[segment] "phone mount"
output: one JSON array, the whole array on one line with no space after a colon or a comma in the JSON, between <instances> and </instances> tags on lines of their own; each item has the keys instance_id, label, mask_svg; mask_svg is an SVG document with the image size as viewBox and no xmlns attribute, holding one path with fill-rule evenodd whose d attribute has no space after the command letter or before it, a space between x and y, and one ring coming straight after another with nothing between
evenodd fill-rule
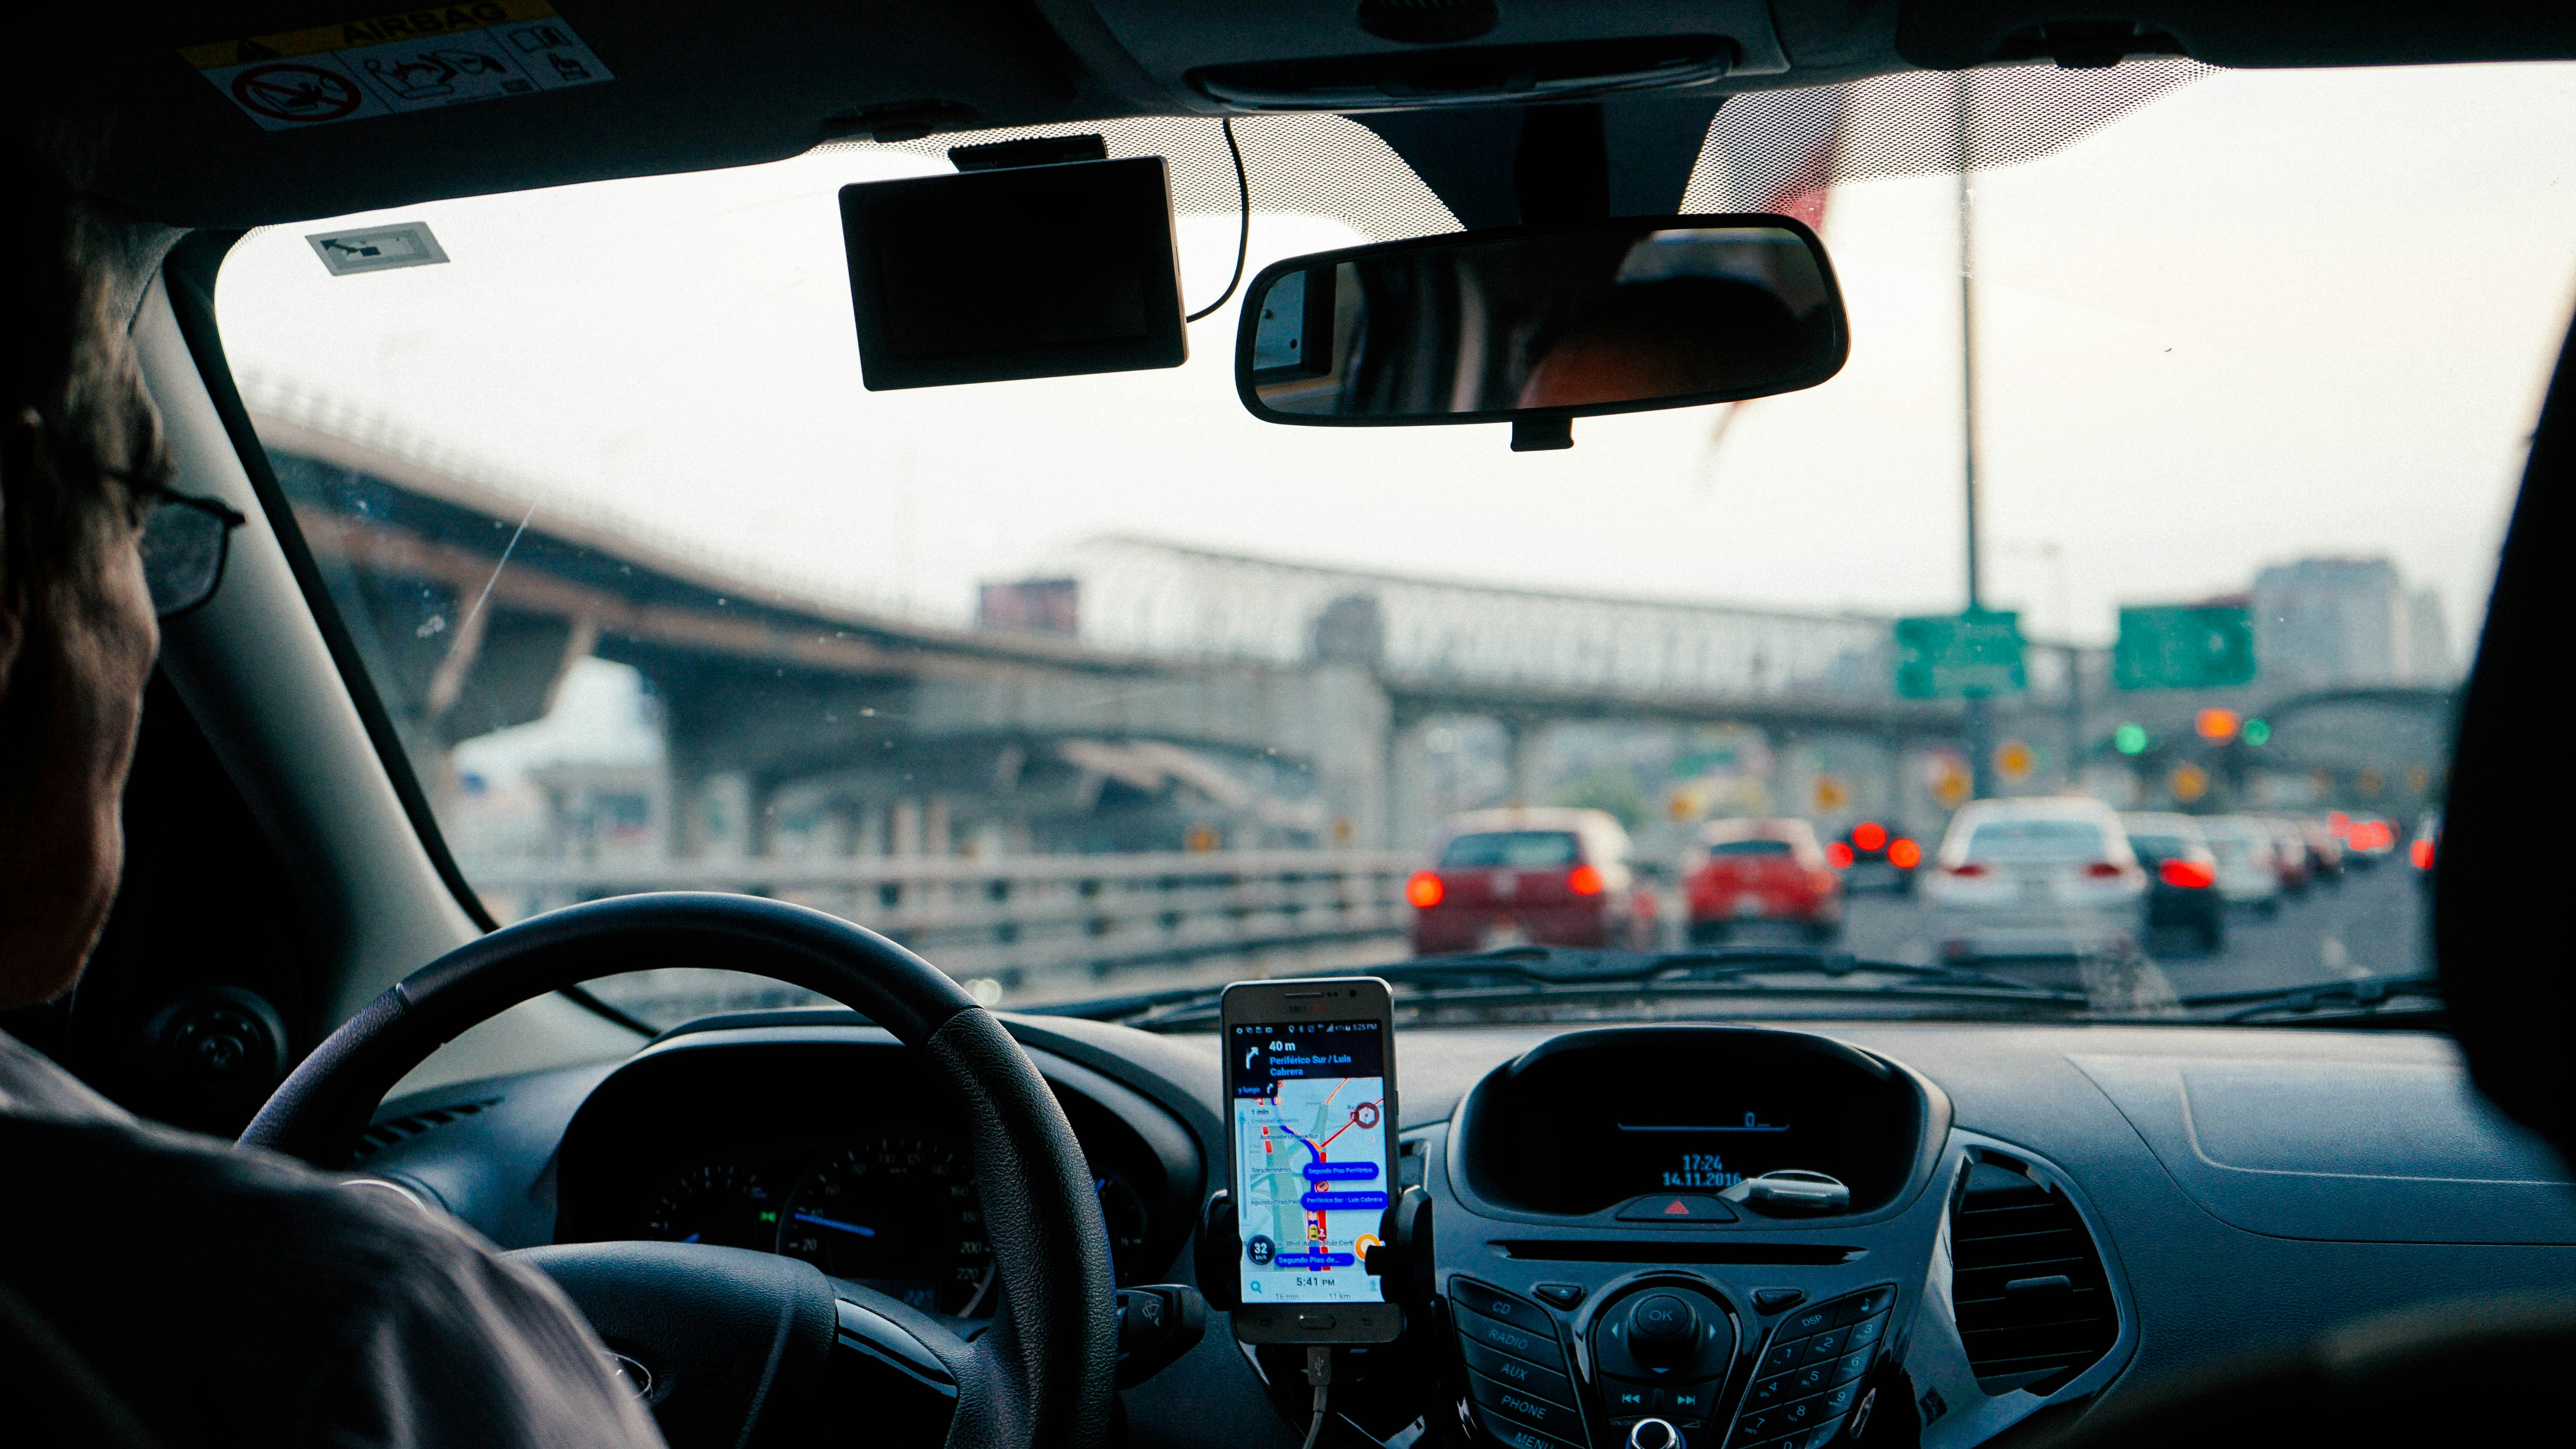
<instances>
[{"instance_id":1,"label":"phone mount","mask_svg":"<svg viewBox=\"0 0 2576 1449\"><path fill-rule=\"evenodd\" d=\"M1361 1264L1368 1274L1381 1279L1387 1299L1404 1309L1408 1323L1424 1322L1436 1286L1432 1201L1425 1188L1407 1187L1382 1213L1377 1243L1368 1248ZM1243 1254L1238 1213L1228 1190L1212 1192L1204 1204L1194 1246L1194 1268L1201 1293L1210 1306L1231 1313L1242 1308L1238 1265Z\"/></svg>"}]
</instances>

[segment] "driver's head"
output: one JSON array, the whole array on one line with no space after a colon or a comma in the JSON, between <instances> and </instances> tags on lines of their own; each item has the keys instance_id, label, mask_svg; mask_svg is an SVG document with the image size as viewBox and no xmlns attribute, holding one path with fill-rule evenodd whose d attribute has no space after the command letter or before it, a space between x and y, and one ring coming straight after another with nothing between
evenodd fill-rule
<instances>
[{"instance_id":1,"label":"driver's head","mask_svg":"<svg viewBox=\"0 0 2576 1449\"><path fill-rule=\"evenodd\" d=\"M1540 353L1516 401L1523 408L1610 404L1759 388L1799 369L1802 349L1797 318L1772 289L1732 279L1693 277L1624 284L1611 289Z\"/></svg>"},{"instance_id":2,"label":"driver's head","mask_svg":"<svg viewBox=\"0 0 2576 1449\"><path fill-rule=\"evenodd\" d=\"M50 999L73 985L107 915L122 865L120 801L158 636L137 546L146 488L162 464L157 420L143 392L123 328L110 312L112 269L103 227L45 156L13 133L0 140L0 188L13 200L0 224L0 530L0 1008Z\"/></svg>"}]
</instances>

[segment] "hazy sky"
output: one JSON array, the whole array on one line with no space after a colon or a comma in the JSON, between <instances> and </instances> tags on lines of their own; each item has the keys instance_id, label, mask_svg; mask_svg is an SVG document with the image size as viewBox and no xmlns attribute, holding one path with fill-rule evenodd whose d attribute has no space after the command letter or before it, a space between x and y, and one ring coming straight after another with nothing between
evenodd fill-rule
<instances>
[{"instance_id":1,"label":"hazy sky","mask_svg":"<svg viewBox=\"0 0 2576 1449\"><path fill-rule=\"evenodd\" d=\"M252 237L224 269L219 310L235 369L321 390L714 551L961 618L978 580L1015 576L1083 537L1122 530L1292 557L1584 589L1873 611L1954 609L1960 588L1956 181L1900 178L1838 188L1825 227L1854 322L1852 363L1822 388L1748 406L1711 456L1712 408L1579 421L1570 453L1512 455L1502 427L1318 430L1257 423L1232 394L1233 306L1192 328L1193 361L1179 370L873 395L861 390L832 190L846 182L945 169L916 155L837 150L767 167L411 208L381 219L429 218L453 262L375 276L328 278L296 226ZM2391 555L2409 580L2441 588L2461 638L2473 625L2549 362L2567 325L2576 254L2576 66L2211 75L2051 159L1979 175L1975 187L1991 602L2024 604L2035 633L2060 634L2062 583L2079 637L2108 639L2115 603L2167 601L2242 588L2259 565L2316 553ZM1185 294L1194 308L1221 289L1236 239L1232 217L1183 218ZM1252 229L1252 265L1356 239L1339 221L1263 212Z\"/></svg>"}]
</instances>

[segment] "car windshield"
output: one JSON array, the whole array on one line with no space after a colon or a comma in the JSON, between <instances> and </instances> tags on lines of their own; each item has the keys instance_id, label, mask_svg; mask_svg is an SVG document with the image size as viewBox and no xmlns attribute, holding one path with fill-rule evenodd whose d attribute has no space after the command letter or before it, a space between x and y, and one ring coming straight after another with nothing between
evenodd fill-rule
<instances>
[{"instance_id":1,"label":"car windshield","mask_svg":"<svg viewBox=\"0 0 2576 1449\"><path fill-rule=\"evenodd\" d=\"M1572 865L1580 858L1577 837L1570 833L1527 831L1519 832L1492 832L1463 835L1451 840L1440 854L1439 864L1445 867L1502 867L1522 869L1539 869Z\"/></svg>"},{"instance_id":2,"label":"car windshield","mask_svg":"<svg viewBox=\"0 0 2576 1449\"><path fill-rule=\"evenodd\" d=\"M2346 852L2355 821L2412 820L2442 800L2450 718L2576 272L2576 66L2229 72L2152 59L2105 70L1921 74L1729 100L1677 200L1685 212L1788 211L1821 235L1850 315L1850 362L1823 385L1758 401L1578 419L1570 450L1511 452L1505 427L1281 427L1248 414L1235 389L1236 265L1461 228L1435 191L1366 126L1332 115L1240 118L1249 218L1213 118L1094 125L1110 157L1168 157L1190 349L1177 368L870 392L860 369L839 188L951 172L947 149L1007 135L838 143L774 164L560 186L254 230L234 246L215 293L223 348L324 596L468 893L497 921L638 889L748 891L808 903L895 935L996 1003L1026 1006L1491 948L1764 941L2064 983L2064 962L2116 955L2132 980L2186 958L2193 990L2280 990L2420 970L2427 912L2400 833ZM2258 815L2286 839L2261 901L2233 874L2205 920L2156 917L2191 888L2084 875L2043 904L1934 851L1962 807L2066 796L2121 810ZM1833 888L1690 890L1712 821L1803 819L1832 847ZM1633 842L1569 892L1420 884L1437 866L1572 867L1579 831L1460 822L1506 811L1582 812ZM603 983L599 995L647 1021L807 999L784 987L693 969ZM2103 862L2117 842L2081 819L1996 817L1974 826L1967 861ZM1952 118L2015 125L2035 85L2112 100L1950 173ZM1029 265L1049 265L1049 218L1027 217ZM1780 853L1786 841L1739 840L1707 853ZM1854 826L1909 823L1900 849Z\"/></svg>"}]
</instances>

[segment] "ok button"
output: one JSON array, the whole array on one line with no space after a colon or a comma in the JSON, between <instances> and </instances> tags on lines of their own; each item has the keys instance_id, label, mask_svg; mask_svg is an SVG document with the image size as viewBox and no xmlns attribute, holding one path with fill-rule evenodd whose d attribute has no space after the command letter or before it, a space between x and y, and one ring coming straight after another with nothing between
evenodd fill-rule
<instances>
[{"instance_id":1,"label":"ok button","mask_svg":"<svg viewBox=\"0 0 2576 1449\"><path fill-rule=\"evenodd\" d=\"M1642 1299L1632 1312L1631 1320L1634 1334L1640 1339L1669 1339L1688 1334L1696 1325L1696 1315L1688 1304L1673 1294L1658 1294Z\"/></svg>"}]
</instances>

